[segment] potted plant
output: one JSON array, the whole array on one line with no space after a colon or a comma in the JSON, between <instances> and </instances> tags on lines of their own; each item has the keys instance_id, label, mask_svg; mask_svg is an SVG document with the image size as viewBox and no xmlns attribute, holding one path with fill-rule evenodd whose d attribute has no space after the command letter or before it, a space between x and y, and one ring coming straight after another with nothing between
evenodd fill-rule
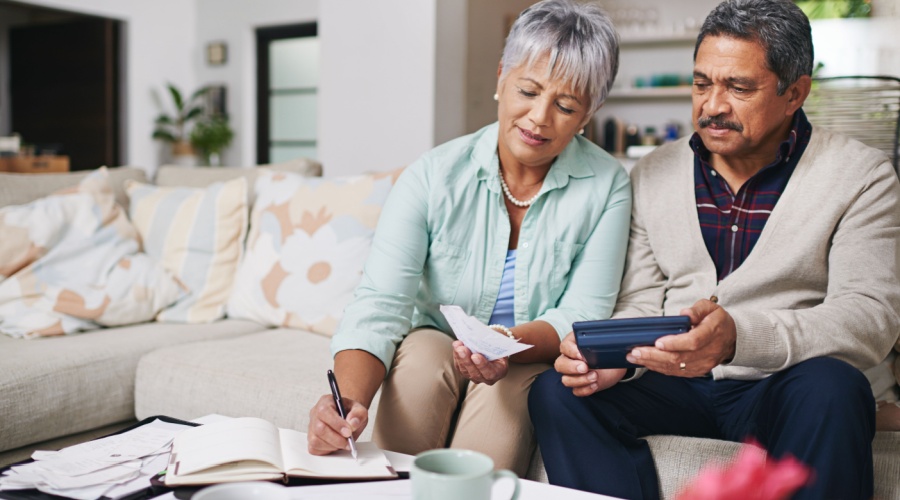
<instances>
[{"instance_id":1,"label":"potted plant","mask_svg":"<svg viewBox=\"0 0 900 500\"><path fill-rule=\"evenodd\" d=\"M189 141L188 128L191 122L201 116L204 110L202 99L208 91L208 87L203 87L194 92L186 101L179 89L169 82L167 88L174 105L175 112L171 114L163 112L156 119L156 124L153 134L153 138L165 141L171 144L173 160L179 164L191 165L195 164L194 150Z\"/></svg>"},{"instance_id":2,"label":"potted plant","mask_svg":"<svg viewBox=\"0 0 900 500\"><path fill-rule=\"evenodd\" d=\"M213 115L211 117L198 121L191 132L190 138L190 142L199 152L201 156L203 165L218 166L221 164L221 154L223 150L229 146L233 138L233 131L229 125L227 117L220 115Z\"/></svg>"}]
</instances>

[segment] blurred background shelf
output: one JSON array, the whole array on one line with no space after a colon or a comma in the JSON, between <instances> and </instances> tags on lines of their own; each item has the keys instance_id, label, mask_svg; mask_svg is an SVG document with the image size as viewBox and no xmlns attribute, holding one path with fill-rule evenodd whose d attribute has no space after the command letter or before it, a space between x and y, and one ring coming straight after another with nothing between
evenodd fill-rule
<instances>
[{"instance_id":1,"label":"blurred background shelf","mask_svg":"<svg viewBox=\"0 0 900 500\"><path fill-rule=\"evenodd\" d=\"M625 48L643 46L679 44L684 44L695 45L699 31L693 31L684 33L672 34L626 34L621 36L620 43L620 47Z\"/></svg>"},{"instance_id":2,"label":"blurred background shelf","mask_svg":"<svg viewBox=\"0 0 900 500\"><path fill-rule=\"evenodd\" d=\"M51 173L68 172L70 168L70 160L68 156L39 155L35 156L20 156L0 157L0 172L27 173Z\"/></svg>"},{"instance_id":3,"label":"blurred background shelf","mask_svg":"<svg viewBox=\"0 0 900 500\"><path fill-rule=\"evenodd\" d=\"M608 97L608 101L640 100L667 99L690 99L692 88L689 86L679 86L677 87L657 87L635 88L623 88L613 89Z\"/></svg>"}]
</instances>

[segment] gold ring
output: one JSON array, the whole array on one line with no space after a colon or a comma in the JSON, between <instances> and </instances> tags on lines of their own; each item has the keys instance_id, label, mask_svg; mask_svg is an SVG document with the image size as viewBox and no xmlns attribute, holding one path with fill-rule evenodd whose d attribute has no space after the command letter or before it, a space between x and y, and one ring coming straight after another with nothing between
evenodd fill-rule
<instances>
[{"instance_id":1,"label":"gold ring","mask_svg":"<svg viewBox=\"0 0 900 500\"><path fill-rule=\"evenodd\" d=\"M681 362L679 366L680 370L682 371L686 370L686 364L685 362Z\"/></svg>"}]
</instances>

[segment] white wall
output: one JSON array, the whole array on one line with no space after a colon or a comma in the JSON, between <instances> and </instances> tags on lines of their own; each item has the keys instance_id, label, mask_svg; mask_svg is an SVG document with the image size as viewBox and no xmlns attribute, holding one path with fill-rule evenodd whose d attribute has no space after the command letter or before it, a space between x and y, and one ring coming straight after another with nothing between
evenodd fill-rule
<instances>
[{"instance_id":1,"label":"white wall","mask_svg":"<svg viewBox=\"0 0 900 500\"><path fill-rule=\"evenodd\" d=\"M227 108L232 127L235 131L234 142L224 154L223 165L250 166L256 164L256 119L257 115L256 94L256 51L255 32L257 28L313 22L319 17L319 1L313 0L197 0L198 12L196 27L196 38L199 49L191 63L195 69L198 85L223 84L227 87ZM206 63L205 50L208 42L223 41L227 44L227 63L220 66L210 66Z\"/></svg>"},{"instance_id":2,"label":"white wall","mask_svg":"<svg viewBox=\"0 0 900 500\"><path fill-rule=\"evenodd\" d=\"M523 10L533 4L536 0L468 0L467 22L468 26L466 109L466 132L471 133L488 124L497 120L497 105L493 100L493 96L496 91L498 66L504 45L507 25Z\"/></svg>"},{"instance_id":3,"label":"white wall","mask_svg":"<svg viewBox=\"0 0 900 500\"><path fill-rule=\"evenodd\" d=\"M824 64L819 76L868 75L886 75L900 78L900 42L898 36L900 32L900 17L874 17L866 19L834 19L816 20L811 22L816 56L816 60Z\"/></svg>"},{"instance_id":4,"label":"white wall","mask_svg":"<svg viewBox=\"0 0 900 500\"><path fill-rule=\"evenodd\" d=\"M435 129L436 0L324 0L320 4L321 79L319 97L319 154L327 176L391 169L409 164L434 145Z\"/></svg>"},{"instance_id":5,"label":"white wall","mask_svg":"<svg viewBox=\"0 0 900 500\"><path fill-rule=\"evenodd\" d=\"M195 2L179 0L130 1L110 0L28 0L29 4L112 18L125 21L127 66L125 77L125 113L128 118L124 125L126 141L125 162L146 168L151 175L160 161L160 146L152 140L153 120L160 111L154 98L155 94L167 99L162 93L166 82L171 81L183 89L196 87L194 62L198 59L201 48L196 43L197 10Z\"/></svg>"},{"instance_id":6,"label":"white wall","mask_svg":"<svg viewBox=\"0 0 900 500\"><path fill-rule=\"evenodd\" d=\"M466 36L467 30L467 6L465 1L457 0L437 0L436 28L435 109L434 114L435 126L433 143L440 144L464 134L466 130L466 95L467 57L468 40Z\"/></svg>"}]
</instances>

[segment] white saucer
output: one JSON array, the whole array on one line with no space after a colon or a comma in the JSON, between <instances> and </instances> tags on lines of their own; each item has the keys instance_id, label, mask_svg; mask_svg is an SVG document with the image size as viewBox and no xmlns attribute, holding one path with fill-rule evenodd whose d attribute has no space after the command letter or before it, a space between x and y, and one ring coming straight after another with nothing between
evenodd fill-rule
<instances>
[{"instance_id":1,"label":"white saucer","mask_svg":"<svg viewBox=\"0 0 900 500\"><path fill-rule=\"evenodd\" d=\"M203 489L199 491L192 496L192 500L289 500L290 496L286 488L280 485L268 482L255 481L249 482L228 483L211 486Z\"/></svg>"}]
</instances>

